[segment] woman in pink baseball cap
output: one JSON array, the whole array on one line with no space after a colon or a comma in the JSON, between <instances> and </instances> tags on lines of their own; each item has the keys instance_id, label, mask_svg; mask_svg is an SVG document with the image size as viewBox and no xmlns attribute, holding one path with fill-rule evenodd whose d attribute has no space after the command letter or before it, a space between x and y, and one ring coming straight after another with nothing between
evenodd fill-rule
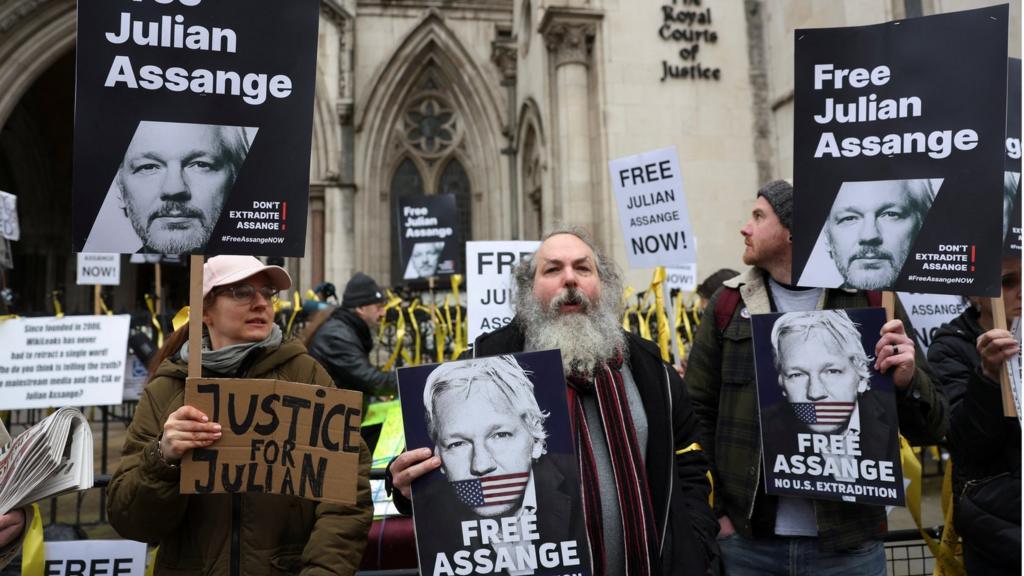
<instances>
[{"instance_id":1,"label":"woman in pink baseball cap","mask_svg":"<svg viewBox=\"0 0 1024 576\"><path fill-rule=\"evenodd\" d=\"M364 442L361 446L357 505L349 506L305 500L294 497L251 493L187 495L179 493L180 461L193 449L209 447L221 437L220 426L194 407L183 404L188 355L188 325L172 333L154 361L149 381L129 427L120 465L110 482L108 508L111 525L125 538L160 544L155 573L251 574L307 573L355 574L360 563L373 515L368 480L370 456ZM280 290L291 288L291 278L283 268L265 265L253 256L215 256L204 264L202 373L205 377L259 378L333 386L333 380L296 338L283 341L281 329L273 320L273 304Z\"/></svg>"}]
</instances>

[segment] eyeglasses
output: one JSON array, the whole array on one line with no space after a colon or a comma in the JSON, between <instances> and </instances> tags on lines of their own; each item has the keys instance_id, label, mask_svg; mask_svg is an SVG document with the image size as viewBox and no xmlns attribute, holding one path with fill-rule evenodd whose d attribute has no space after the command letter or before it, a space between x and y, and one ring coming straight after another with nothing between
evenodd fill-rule
<instances>
[{"instance_id":1,"label":"eyeglasses","mask_svg":"<svg viewBox=\"0 0 1024 576\"><path fill-rule=\"evenodd\" d=\"M254 299L257 293L261 294L268 302L274 302L278 296L279 290L272 286L265 286L258 288L250 284L238 284L226 287L218 289L218 294L229 294L233 301L239 304L250 304Z\"/></svg>"}]
</instances>

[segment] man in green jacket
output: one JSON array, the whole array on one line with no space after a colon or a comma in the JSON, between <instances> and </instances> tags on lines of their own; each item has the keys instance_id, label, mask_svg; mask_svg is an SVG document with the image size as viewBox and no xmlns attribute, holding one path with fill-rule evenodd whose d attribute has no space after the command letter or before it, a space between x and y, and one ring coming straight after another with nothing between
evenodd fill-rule
<instances>
[{"instance_id":1,"label":"man in green jacket","mask_svg":"<svg viewBox=\"0 0 1024 576\"><path fill-rule=\"evenodd\" d=\"M745 246L743 261L753 267L725 283L708 304L706 320L700 324L689 358L685 381L702 426L702 444L711 463L715 489L714 509L720 524L719 542L727 576L789 574L795 565L801 574L856 575L886 575L884 548L880 538L886 530L886 515L884 507L862 504L765 495L750 316L763 313L865 307L870 305L866 292L840 289L800 288L792 285L791 184L781 180L768 183L757 192L750 218L741 231ZM886 322L875 349L875 366L881 373L891 373L895 383L900 432L913 443L932 444L943 438L948 424L946 404L921 367L925 365L901 319ZM902 310L897 308L897 318L903 318Z\"/></svg>"}]
</instances>

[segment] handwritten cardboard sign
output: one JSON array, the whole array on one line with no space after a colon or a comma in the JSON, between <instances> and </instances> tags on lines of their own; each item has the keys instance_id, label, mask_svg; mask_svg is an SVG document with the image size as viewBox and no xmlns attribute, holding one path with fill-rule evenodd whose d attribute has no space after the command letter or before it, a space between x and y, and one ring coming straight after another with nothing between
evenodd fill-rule
<instances>
[{"instance_id":1,"label":"handwritten cardboard sign","mask_svg":"<svg viewBox=\"0 0 1024 576\"><path fill-rule=\"evenodd\" d=\"M256 492L289 495L319 501L354 504L356 500L362 409L362 394L357 392L275 380L187 378L186 382L185 403L195 407L222 426L222 438L207 449L195 449L182 462L180 490L185 494Z\"/></svg>"}]
</instances>

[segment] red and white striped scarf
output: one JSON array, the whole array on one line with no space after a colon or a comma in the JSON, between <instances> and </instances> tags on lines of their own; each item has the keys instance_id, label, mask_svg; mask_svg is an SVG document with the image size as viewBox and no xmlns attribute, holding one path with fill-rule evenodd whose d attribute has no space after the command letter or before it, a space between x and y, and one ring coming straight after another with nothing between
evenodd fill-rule
<instances>
[{"instance_id":1,"label":"red and white striped scarf","mask_svg":"<svg viewBox=\"0 0 1024 576\"><path fill-rule=\"evenodd\" d=\"M583 487L586 523L594 565L593 573L598 576L609 576L604 545L598 470L592 446L591 433L584 410L583 397L592 394L596 397L615 480L623 531L626 576L649 576L656 573L655 567L658 556L658 535L653 513L652 501L644 464L628 403L621 372L622 358L620 354L597 369L594 377L569 376L569 401Z\"/></svg>"}]
</instances>

